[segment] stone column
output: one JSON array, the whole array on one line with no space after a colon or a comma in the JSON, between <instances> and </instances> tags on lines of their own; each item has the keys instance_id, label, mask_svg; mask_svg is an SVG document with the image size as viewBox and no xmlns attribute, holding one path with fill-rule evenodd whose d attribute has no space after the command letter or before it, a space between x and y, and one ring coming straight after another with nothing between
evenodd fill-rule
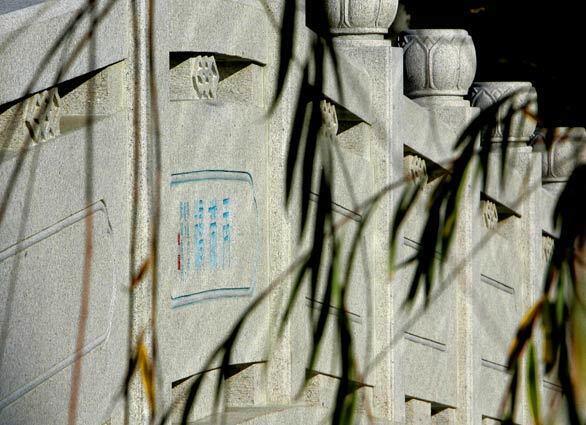
<instances>
[{"instance_id":1,"label":"stone column","mask_svg":"<svg viewBox=\"0 0 586 425\"><path fill-rule=\"evenodd\" d=\"M578 164L586 161L586 130L581 128L557 127L548 131L543 130L537 134L534 140L533 148L541 169L541 188L537 210L539 214L537 223L541 223L539 235L541 239L536 248L541 248L541 260L535 272L535 280L539 285L534 288L534 298L541 296L544 278L560 230L553 222L553 212L559 196L563 190L573 170ZM560 396L561 388L554 374L547 376L541 376L542 405L547 405L552 399ZM538 354L541 355L541 332L538 332Z\"/></svg>"},{"instance_id":2,"label":"stone column","mask_svg":"<svg viewBox=\"0 0 586 425\"><path fill-rule=\"evenodd\" d=\"M510 255L517 259L513 273L508 272L506 277L500 273L502 279L513 292L509 295L502 295L514 308L515 314L510 318L505 311L510 308L504 305L500 307L502 313L498 321L500 332L512 339L522 313L530 308L534 300L534 286L540 286L540 275L534 271L539 268L540 256L539 246L541 230L539 223L538 205L539 193L539 169L536 165L536 157L527 145L535 130L537 109L536 93L530 82L477 82L472 87L470 96L472 104L482 109L488 108L500 101L501 105L496 112L496 122L485 133L483 142L490 144L488 186L482 196L487 196L498 205L497 227L484 233L483 240L487 240L485 251L490 255L503 243L508 243ZM498 376L500 367L502 389L508 383L509 377L505 375L506 368L502 368L506 359L506 349L501 350L499 363L490 361L498 350L494 349L490 355L480 341L479 355L482 355L482 367L492 367L496 372L481 368L478 376L483 377L482 373L491 373ZM521 392L517 411L516 420L523 422L529 417L524 393ZM506 174L504 177L506 184L501 184L500 169L503 160L501 148L507 142ZM489 403L483 404L478 400L479 414L492 416L498 413L486 410ZM507 270L506 260L500 269ZM481 273L489 273L488 269L483 269ZM479 322L478 329L482 329L483 324ZM480 278L486 280L486 274Z\"/></svg>"},{"instance_id":3,"label":"stone column","mask_svg":"<svg viewBox=\"0 0 586 425\"><path fill-rule=\"evenodd\" d=\"M382 39L395 17L398 0L327 0L326 9L330 31L334 36L334 44L336 51L353 65L365 70L366 81L353 81L354 89L344 92L344 103L367 105L371 112L365 123L350 130L353 135L360 135L362 154L372 167L374 182L373 193L402 178L402 146L396 135L397 131L396 112L402 91L402 65L400 49L392 47L391 41ZM368 320L372 334L372 352L370 365L360 365L363 370L367 367L368 373L364 378L373 385L371 405L375 417L399 423L405 423L404 393L401 382L402 371L396 357L397 352L391 344L395 330L392 313L393 297L393 285L389 283L387 261L371 261L371 297L373 301L372 312ZM390 193L374 214L366 234L368 243L378 258L388 258L383 253L388 251L388 235L389 227L400 192L396 190ZM370 99L352 99L357 88L365 87L370 94ZM343 146L345 138L342 134L339 140Z\"/></svg>"},{"instance_id":4,"label":"stone column","mask_svg":"<svg viewBox=\"0 0 586 425\"><path fill-rule=\"evenodd\" d=\"M465 30L445 29L418 29L404 32L399 38L399 43L404 49L405 95L422 107L428 110L432 129L448 127L457 135L461 133L478 112L465 98L473 81L476 70L476 52L471 38ZM477 241L476 229L478 220L479 197L470 180L465 182L453 246L444 266L445 273L438 285L444 293L441 300L434 300L434 310L445 313L455 307L455 336L444 335L445 340L440 342L445 354L448 369L456 370L455 395L453 401L457 423L475 423L474 401L473 396L475 390L473 374L477 362L474 350L473 313L471 302L472 289L477 280L477 261L473 254ZM448 138L445 146L435 146L432 152L443 152L453 156L453 147L456 141ZM427 325L422 326L420 332L428 328L431 336L433 318L427 318ZM428 158L440 164L446 158ZM431 143L441 144L440 138L432 138Z\"/></svg>"}]
</instances>

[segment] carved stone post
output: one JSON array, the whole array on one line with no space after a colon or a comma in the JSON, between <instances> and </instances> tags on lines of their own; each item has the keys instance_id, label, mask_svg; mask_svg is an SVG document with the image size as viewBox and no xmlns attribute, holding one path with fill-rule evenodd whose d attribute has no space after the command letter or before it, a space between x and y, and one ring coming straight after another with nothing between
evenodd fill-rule
<instances>
[{"instance_id":1,"label":"carved stone post","mask_svg":"<svg viewBox=\"0 0 586 425\"><path fill-rule=\"evenodd\" d=\"M404 104L426 117L432 135L428 142L445 155L451 155L455 139L478 112L465 98L474 79L476 68L476 55L473 41L466 31L454 29L417 29L403 32L399 38L399 44L403 48L404 66L404 95L414 101L404 100ZM476 321L472 301L479 279L478 257L474 255L482 219L478 189L474 185L469 175L461 192L459 217L454 234L454 245L459 249L452 249L444 262L445 277L449 276L451 294L444 294L443 309L453 315L453 326L452 330L454 349L447 349L443 358L450 368L459 372L449 379L454 381L454 404L459 407L445 416L455 417L456 423L473 423L476 416L474 378L479 366L479 360L475 329ZM494 226L496 212L486 204L485 216L487 225ZM452 131L453 136L438 142L435 133L447 128ZM439 162L443 159L435 154L428 159ZM432 422L441 423L441 414ZM421 111L413 102L426 109ZM430 423L430 417L426 416L426 422ZM446 338L438 334L435 338ZM413 413L407 410L408 417Z\"/></svg>"}]
</instances>

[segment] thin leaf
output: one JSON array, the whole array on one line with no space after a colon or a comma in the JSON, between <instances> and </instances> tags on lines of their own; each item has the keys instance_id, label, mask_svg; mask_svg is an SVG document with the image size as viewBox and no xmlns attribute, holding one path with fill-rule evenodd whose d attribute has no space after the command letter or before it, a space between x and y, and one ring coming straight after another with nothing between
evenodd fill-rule
<instances>
[{"instance_id":1,"label":"thin leaf","mask_svg":"<svg viewBox=\"0 0 586 425\"><path fill-rule=\"evenodd\" d=\"M416 203L421 189L421 183L417 183L415 184L408 184L403 191L396 210L391 227L390 234L389 265L391 274L396 268L394 264L397 252L399 231L408 214Z\"/></svg>"},{"instance_id":2,"label":"thin leaf","mask_svg":"<svg viewBox=\"0 0 586 425\"><path fill-rule=\"evenodd\" d=\"M570 425L581 425L580 416L578 409L575 391L570 373L571 368L570 363L570 353L565 326L560 329L561 334L560 337L563 342L560 347L560 351L558 371L558 379L562 387L562 391L565 397L568 418ZM584 383L578 383L578 385L582 385ZM565 323L567 323L567 316L566 319Z\"/></svg>"},{"instance_id":3,"label":"thin leaf","mask_svg":"<svg viewBox=\"0 0 586 425\"><path fill-rule=\"evenodd\" d=\"M156 411L155 396L155 384L152 363L149 358L146 346L141 340L137 346L137 363L141 378L142 383L144 388L152 415L153 417Z\"/></svg>"},{"instance_id":4,"label":"thin leaf","mask_svg":"<svg viewBox=\"0 0 586 425\"><path fill-rule=\"evenodd\" d=\"M319 136L319 130L322 124L322 119L320 106L322 87L323 89L323 57L324 53L322 43L318 41L314 45L315 77L314 87L311 90L311 111L302 163L301 200L301 216L299 237L302 237L308 221L309 206L316 158L317 145L320 141Z\"/></svg>"},{"instance_id":5,"label":"thin leaf","mask_svg":"<svg viewBox=\"0 0 586 425\"><path fill-rule=\"evenodd\" d=\"M294 282L290 293L285 311L281 319L279 330L279 336L282 335L299 293L303 280L305 276L308 271L308 260L305 260L298 271L297 276Z\"/></svg>"},{"instance_id":6,"label":"thin leaf","mask_svg":"<svg viewBox=\"0 0 586 425\"><path fill-rule=\"evenodd\" d=\"M539 391L540 392L536 351L533 343L530 341L527 354L527 389L529 406L532 418L535 425L540 425L541 423Z\"/></svg>"},{"instance_id":7,"label":"thin leaf","mask_svg":"<svg viewBox=\"0 0 586 425\"><path fill-rule=\"evenodd\" d=\"M289 205L293 183L294 172L298 157L299 150L301 143L302 135L305 119L308 102L309 79L308 72L308 65L306 64L303 71L302 83L300 89L296 106L291 135L289 141L289 147L287 156L286 175L286 183L285 187L286 199L286 204Z\"/></svg>"},{"instance_id":8,"label":"thin leaf","mask_svg":"<svg viewBox=\"0 0 586 425\"><path fill-rule=\"evenodd\" d=\"M138 285L145 277L149 270L151 266L151 256L149 256L143 263L140 268L138 272L133 276L131 285L131 289L135 289Z\"/></svg>"},{"instance_id":9,"label":"thin leaf","mask_svg":"<svg viewBox=\"0 0 586 425\"><path fill-rule=\"evenodd\" d=\"M338 281L339 253L338 243L334 242L329 263L329 268L327 276L327 281L324 293L321 302L321 307L319 316L313 332L313 342L307 369L310 370L314 370L316 362L319 356L319 350L320 346L330 314L330 306L332 303L332 294L339 285Z\"/></svg>"},{"instance_id":10,"label":"thin leaf","mask_svg":"<svg viewBox=\"0 0 586 425\"><path fill-rule=\"evenodd\" d=\"M513 421L517 405L517 401L519 381L519 363L516 363L511 367L512 373L511 381L507 390L506 409L503 418L502 425L515 425L514 421Z\"/></svg>"},{"instance_id":11,"label":"thin leaf","mask_svg":"<svg viewBox=\"0 0 586 425\"><path fill-rule=\"evenodd\" d=\"M310 312L313 317L314 306L318 287L319 274L321 267L321 262L323 254L324 240L324 234L326 223L331 222L332 206L332 200L330 188L330 184L327 179L324 168L322 166L320 176L320 186L314 228L311 253L309 261L310 275L310 289L311 293L310 298L311 307Z\"/></svg>"},{"instance_id":12,"label":"thin leaf","mask_svg":"<svg viewBox=\"0 0 586 425\"><path fill-rule=\"evenodd\" d=\"M292 58L293 58L296 17L297 12L296 7L297 0L284 0L283 16L281 21L280 40L280 46L279 51L280 55L276 91L271 111L276 105L282 94Z\"/></svg>"},{"instance_id":13,"label":"thin leaf","mask_svg":"<svg viewBox=\"0 0 586 425\"><path fill-rule=\"evenodd\" d=\"M349 318L344 306L338 310L338 325L339 341L341 349L341 365L342 375L340 379L336 395L334 410L331 423L334 425L341 424L349 424L353 423L353 419L355 400L355 394L352 393L353 388L351 380L351 375L353 377L354 369L353 346ZM342 299L344 300L347 294L345 286L342 290Z\"/></svg>"},{"instance_id":14,"label":"thin leaf","mask_svg":"<svg viewBox=\"0 0 586 425\"><path fill-rule=\"evenodd\" d=\"M206 372L201 372L190 387L189 391L183 410L181 422L181 425L187 425L188 418L192 408L194 404L205 375L206 375ZM168 415L165 416L168 417Z\"/></svg>"},{"instance_id":15,"label":"thin leaf","mask_svg":"<svg viewBox=\"0 0 586 425\"><path fill-rule=\"evenodd\" d=\"M542 298L529 309L525 314L518 325L516 335L510 346L508 357L508 367L511 368L518 362L522 352L532 336L533 328L536 321L543 308L544 303L544 299Z\"/></svg>"}]
</instances>

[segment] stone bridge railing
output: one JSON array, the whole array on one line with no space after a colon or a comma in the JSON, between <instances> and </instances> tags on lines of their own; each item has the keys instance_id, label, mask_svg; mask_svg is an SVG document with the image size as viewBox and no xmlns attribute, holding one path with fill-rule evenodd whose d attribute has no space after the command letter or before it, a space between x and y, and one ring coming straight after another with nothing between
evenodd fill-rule
<instances>
[{"instance_id":1,"label":"stone bridge railing","mask_svg":"<svg viewBox=\"0 0 586 425\"><path fill-rule=\"evenodd\" d=\"M148 69L147 6L141 2L98 0L97 15L104 15L90 42L85 38L93 17L84 15L61 47L53 49L66 25L83 9L83 0L0 4L0 282L0 423L62 423L67 420L72 375L77 356L82 354L77 423L123 423L124 404L111 405L125 377L128 342L146 328L151 312L151 276L137 287L132 304L128 302L129 276L148 257L152 207L159 163L161 183L158 285L159 401L162 408L185 396L186 387L202 372L210 375L191 418L201 424L211 420L214 370L203 370L208 356L251 300L296 259L299 213L283 208L287 147L301 71L294 66L275 114L267 118L278 70L279 33L271 21L282 13L283 1L219 0L154 2L154 69ZM378 423L499 424L499 405L510 377L506 367L507 348L520 317L539 293L547 260L558 233L550 222L555 199L579 155L576 141L585 139L584 129L574 130L547 151L534 137L535 121L520 113L512 119L508 183L503 186L493 177L484 191L471 181L464 190L454 249L429 310L409 314L401 309L413 270L407 268L388 282L388 231L400 193L392 191L365 234L348 304L360 367L370 370L355 387L360 394L359 419L372 415ZM480 111L519 89L512 102L536 108L535 91L529 82L475 82L476 54L472 38L463 30L410 30L402 35L397 48L385 37L396 13L397 0L327 0L327 13L339 59L341 82L337 85L332 63L326 63L322 108L325 134L340 145L334 192L335 216L351 218L348 233L363 219L358 206L377 190L408 176L425 181L418 207L402 231L402 258L417 252L428 196L448 170L457 137ZM287 285L256 310L236 344L231 375L225 377L224 418L231 423L318 423L332 408L332 397L341 373L333 328L328 329L320 359L312 371L305 370L311 340L306 311L314 305L307 297L296 308L280 342L268 348ZM306 26L296 29L296 56L305 58L314 35L310 8ZM130 393L132 423L143 421L149 410L138 384ZM490 154L491 174L497 177L503 128L498 127L488 136L495 149ZM543 380L541 388L547 398L561 390L556 383ZM160 145L155 147L153 106L160 120ZM311 381L300 399L293 399L307 373ZM91 263L84 264L87 234L92 238ZM151 75L159 92L156 105L149 95ZM530 422L524 399L517 422ZM77 329L82 314L87 327L81 341ZM299 9L297 22L305 22L305 12ZM352 184L344 178L343 162Z\"/></svg>"}]
</instances>

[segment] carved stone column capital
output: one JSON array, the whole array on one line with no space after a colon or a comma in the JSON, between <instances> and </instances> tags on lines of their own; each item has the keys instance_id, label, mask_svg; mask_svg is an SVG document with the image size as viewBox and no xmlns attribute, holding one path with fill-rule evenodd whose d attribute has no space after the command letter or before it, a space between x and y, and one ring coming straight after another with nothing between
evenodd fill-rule
<instances>
[{"instance_id":1,"label":"carved stone column capital","mask_svg":"<svg viewBox=\"0 0 586 425\"><path fill-rule=\"evenodd\" d=\"M330 31L333 35L338 36L350 35L353 36L364 36L370 38L382 38L388 31L397 13L398 0L325 0L325 10Z\"/></svg>"},{"instance_id":2,"label":"carved stone column capital","mask_svg":"<svg viewBox=\"0 0 586 425\"><path fill-rule=\"evenodd\" d=\"M582 128L572 128L560 127L553 130L553 139L549 144L542 140L534 146L536 151L542 151L542 182L546 185L560 183L564 184L569 178L576 165L586 162L586 129Z\"/></svg>"},{"instance_id":3,"label":"carved stone column capital","mask_svg":"<svg viewBox=\"0 0 586 425\"><path fill-rule=\"evenodd\" d=\"M433 97L462 98L467 94L475 76L476 68L476 56L474 44L471 38L465 30L449 29L416 29L403 32L399 39L400 46L404 49L405 93L409 98Z\"/></svg>"},{"instance_id":4,"label":"carved stone column capital","mask_svg":"<svg viewBox=\"0 0 586 425\"><path fill-rule=\"evenodd\" d=\"M504 138L504 132L507 125L506 121L509 120L509 128L507 140L513 142L526 142L530 140L536 127L537 103L537 93L530 82L475 82L470 91L471 104L481 109L485 109L500 101L504 102L498 109L496 126L490 132L490 140L495 143L502 142Z\"/></svg>"}]
</instances>

